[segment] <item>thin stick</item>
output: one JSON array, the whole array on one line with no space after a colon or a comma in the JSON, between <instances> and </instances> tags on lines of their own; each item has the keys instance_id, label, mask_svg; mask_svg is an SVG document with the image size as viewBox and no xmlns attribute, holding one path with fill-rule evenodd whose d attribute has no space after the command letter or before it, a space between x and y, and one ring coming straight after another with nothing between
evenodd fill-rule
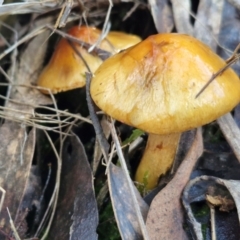
<instances>
[{"instance_id":1,"label":"thin stick","mask_svg":"<svg viewBox=\"0 0 240 240\"><path fill-rule=\"evenodd\" d=\"M10 220L9 220L11 228L13 232L14 236L16 240L21 240L18 234L13 221L10 214L8 207L7 210L9 217Z\"/></svg>"},{"instance_id":2,"label":"thin stick","mask_svg":"<svg viewBox=\"0 0 240 240\"><path fill-rule=\"evenodd\" d=\"M65 0L64 4L63 5L59 15L55 24L54 27L56 30L58 27L62 28L60 27L65 27L67 20L68 17L70 13L73 6L74 1L72 0Z\"/></svg>"},{"instance_id":3,"label":"thin stick","mask_svg":"<svg viewBox=\"0 0 240 240\"><path fill-rule=\"evenodd\" d=\"M37 29L26 35L21 39L14 44L10 47L3 51L1 55L0 53L0 60L4 57L11 52L20 45L30 39L36 36L46 30L45 27L46 26L40 26L42 27L38 27Z\"/></svg>"},{"instance_id":4,"label":"thin stick","mask_svg":"<svg viewBox=\"0 0 240 240\"><path fill-rule=\"evenodd\" d=\"M6 191L1 187L0 186L0 190L2 193L0 204L0 214L3 206L3 205L6 193Z\"/></svg>"},{"instance_id":5,"label":"thin stick","mask_svg":"<svg viewBox=\"0 0 240 240\"><path fill-rule=\"evenodd\" d=\"M51 198L49 205L50 205L50 203L53 203L52 212L49 220L48 225L45 230L44 233L44 234L41 239L46 239L47 236L49 232L53 219L56 210L58 197L60 185L60 180L62 164L62 161L52 141L50 137L46 131L44 129L44 132L48 139L54 152L57 159L58 167L56 177L56 182L55 186L54 191Z\"/></svg>"},{"instance_id":6,"label":"thin stick","mask_svg":"<svg viewBox=\"0 0 240 240\"><path fill-rule=\"evenodd\" d=\"M92 78L92 74L90 73L86 73L86 95L87 103L89 111L90 116L92 120L94 129L96 134L96 138L97 138L101 149L106 163L108 162L108 158L109 144L104 134L100 123L94 109L92 100L90 94L90 79Z\"/></svg>"},{"instance_id":7,"label":"thin stick","mask_svg":"<svg viewBox=\"0 0 240 240\"><path fill-rule=\"evenodd\" d=\"M111 118L110 128L112 135L113 141L114 141L121 166L125 175L129 189L130 189L131 196L128 196L133 200L133 204L136 212L137 218L138 221L141 229L144 240L149 240L149 238L145 223L144 222L140 209L135 193L134 186L132 181L128 173L128 169L122 152L121 146L119 142L117 134L115 128L113 119Z\"/></svg>"},{"instance_id":8,"label":"thin stick","mask_svg":"<svg viewBox=\"0 0 240 240\"><path fill-rule=\"evenodd\" d=\"M54 108L40 105L36 105L25 102L23 103L16 100L11 99L7 99L7 98L1 95L0 94L0 98L3 99L8 100L10 102L20 105L28 106L30 107L42 109L49 110L57 113L58 114L62 114L62 116L66 116L70 117L86 122L90 124L92 124L91 120L87 118L83 117L79 114L73 114L66 111L61 110ZM9 85L7 84L0 84L0 86L3 85ZM6 109L8 109L5 107L1 107ZM29 115L31 114L29 113L28 113ZM26 85L25 87L27 87Z\"/></svg>"},{"instance_id":9,"label":"thin stick","mask_svg":"<svg viewBox=\"0 0 240 240\"><path fill-rule=\"evenodd\" d=\"M110 29L110 25L111 27L109 20L111 12L113 5L112 0L109 0L109 5L105 19L101 35L100 36L96 43L94 44L89 48L89 52L93 51L94 48L99 45L101 41L105 38L108 33Z\"/></svg>"},{"instance_id":10,"label":"thin stick","mask_svg":"<svg viewBox=\"0 0 240 240\"><path fill-rule=\"evenodd\" d=\"M232 56L228 59L226 61L227 64L218 71L212 75L212 76L209 80L202 88L195 97L196 98L198 98L208 86L212 83L214 79L220 75L230 67L230 66L238 61L240 57L240 54L236 54L236 53L239 49L240 47L240 43L235 50Z\"/></svg>"},{"instance_id":11,"label":"thin stick","mask_svg":"<svg viewBox=\"0 0 240 240\"><path fill-rule=\"evenodd\" d=\"M108 161L105 165L106 165L105 175L107 175L109 170L110 164L112 161L113 157L115 153L115 143L113 143L113 146L112 146Z\"/></svg>"},{"instance_id":12,"label":"thin stick","mask_svg":"<svg viewBox=\"0 0 240 240\"><path fill-rule=\"evenodd\" d=\"M91 48L93 45L86 42L82 41L79 39L68 34L56 29L54 30L54 27L47 25L46 27L50 29L55 31L57 33L68 40L69 40L78 44L87 49ZM102 60L104 60L111 56L112 54L109 52L97 47L95 47L94 50L91 51L95 52Z\"/></svg>"},{"instance_id":13,"label":"thin stick","mask_svg":"<svg viewBox=\"0 0 240 240\"><path fill-rule=\"evenodd\" d=\"M215 211L214 207L210 204L209 205L210 209L210 213L211 229L211 236L212 238L210 239L214 240L217 240L216 235L216 230L215 215Z\"/></svg>"}]
</instances>

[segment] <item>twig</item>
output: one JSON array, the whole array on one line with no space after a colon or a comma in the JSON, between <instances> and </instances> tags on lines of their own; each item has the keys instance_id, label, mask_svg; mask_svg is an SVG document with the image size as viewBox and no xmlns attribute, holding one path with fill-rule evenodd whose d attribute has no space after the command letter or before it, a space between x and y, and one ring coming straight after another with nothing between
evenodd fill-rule
<instances>
[{"instance_id":1,"label":"twig","mask_svg":"<svg viewBox=\"0 0 240 240\"><path fill-rule=\"evenodd\" d=\"M236 48L233 54L230 58L226 60L226 65L220 69L220 70L213 74L211 78L209 80L202 88L195 97L196 98L198 98L201 94L213 81L215 79L225 71L232 65L238 61L240 57L240 54L237 54L237 52L240 48L240 43Z\"/></svg>"},{"instance_id":2,"label":"twig","mask_svg":"<svg viewBox=\"0 0 240 240\"><path fill-rule=\"evenodd\" d=\"M21 240L18 234L13 221L10 214L8 207L7 210L10 220L9 220L11 228L13 232L14 236L16 240Z\"/></svg>"},{"instance_id":3,"label":"twig","mask_svg":"<svg viewBox=\"0 0 240 240\"><path fill-rule=\"evenodd\" d=\"M67 21L67 19L70 13L73 6L74 2L73 0L65 0L64 4L63 5L59 15L55 24L54 27L56 30L59 26L60 28L65 26Z\"/></svg>"},{"instance_id":4,"label":"twig","mask_svg":"<svg viewBox=\"0 0 240 240\"><path fill-rule=\"evenodd\" d=\"M57 33L66 39L76 43L87 49L91 48L93 45L86 42L82 41L81 40L66 33L56 29L54 30L54 26L53 28L51 25L47 25L45 26L51 30L53 30ZM94 52L103 60L104 60L111 56L112 54L109 52L97 47L95 47L93 51Z\"/></svg>"},{"instance_id":5,"label":"twig","mask_svg":"<svg viewBox=\"0 0 240 240\"><path fill-rule=\"evenodd\" d=\"M62 116L70 117L86 122L90 124L92 124L91 120L87 118L83 117L78 114L74 114L61 110L54 108L41 105L35 105L28 102L25 102L23 103L16 100L11 99L7 99L7 98L1 95L0 94L0 98L19 105L29 106L29 107L42 109L49 110L53 112L56 112L56 114L62 114ZM40 89L41 87L34 86L21 84L10 84L11 85L13 86L30 88ZM9 86L9 84L10 83L0 83L0 86ZM55 100L54 96L50 93L50 95L52 98L53 102L55 102ZM44 90L48 90L50 89L44 88ZM57 103L53 104L56 105L56 104ZM14 120L13 118L12 120Z\"/></svg>"},{"instance_id":6,"label":"twig","mask_svg":"<svg viewBox=\"0 0 240 240\"><path fill-rule=\"evenodd\" d=\"M90 73L86 73L86 95L87 103L89 111L90 116L92 120L94 129L96 134L96 138L97 138L101 149L106 163L108 162L108 158L109 144L107 140L104 135L101 125L99 122L98 118L94 110L93 103L90 94L90 81L92 77L92 74Z\"/></svg>"},{"instance_id":7,"label":"twig","mask_svg":"<svg viewBox=\"0 0 240 240\"><path fill-rule=\"evenodd\" d=\"M43 26L40 26L42 27L39 27L30 33L26 35L21 39L14 44L10 47L5 50L4 50L2 54L0 54L0 60L4 57L11 52L20 45L30 39L36 36L46 30L45 28L47 27Z\"/></svg>"},{"instance_id":8,"label":"twig","mask_svg":"<svg viewBox=\"0 0 240 240\"><path fill-rule=\"evenodd\" d=\"M60 142L59 151L59 155L50 137L46 131L44 129L44 132L47 137L57 159L57 166L56 181L54 190L47 210L44 215L45 218L46 216L47 216L50 209L51 203L53 204L52 210L48 224L41 239L45 240L50 230L51 225L56 211L57 204L59 193L61 176L62 162L62 157L63 143L64 143L62 131L59 133ZM57 105L55 99L52 100L54 100L53 102L55 109L57 109L58 111ZM59 121L60 122L60 116L58 113L57 117ZM40 225L41 226L43 225L44 221L44 217ZM59 123L59 129L61 130L61 124ZM54 98L53 94L52 97Z\"/></svg>"},{"instance_id":9,"label":"twig","mask_svg":"<svg viewBox=\"0 0 240 240\"><path fill-rule=\"evenodd\" d=\"M216 235L216 230L215 215L215 209L210 203L208 204L210 208L210 213L211 229L211 236L212 238L210 239L214 240L217 240Z\"/></svg>"},{"instance_id":10,"label":"twig","mask_svg":"<svg viewBox=\"0 0 240 240\"><path fill-rule=\"evenodd\" d=\"M88 51L90 52L93 51L94 48L99 45L101 41L105 38L108 33L110 29L110 25L111 27L109 20L111 12L113 5L112 0L107 0L109 1L109 5L105 19L101 35L100 36L96 43L91 46Z\"/></svg>"},{"instance_id":11,"label":"twig","mask_svg":"<svg viewBox=\"0 0 240 240\"><path fill-rule=\"evenodd\" d=\"M1 186L0 189L1 193L2 192L0 204L0 214L3 206L3 205L6 193L6 192Z\"/></svg>"},{"instance_id":12,"label":"twig","mask_svg":"<svg viewBox=\"0 0 240 240\"><path fill-rule=\"evenodd\" d=\"M112 159L115 153L115 143L113 143L113 145L111 149L108 161L106 164L106 168L105 173L107 176L109 168L110 164L112 161Z\"/></svg>"},{"instance_id":13,"label":"twig","mask_svg":"<svg viewBox=\"0 0 240 240\"><path fill-rule=\"evenodd\" d=\"M47 226L45 230L44 229L44 234L41 239L46 239L50 229L56 209L58 197L60 184L60 178L62 162L58 153L48 133L44 130L44 132L49 141L50 144L54 152L57 159L58 167L56 177L56 182L54 190L51 198L47 209L45 213L42 221L38 228L38 229L35 235L36 236L38 235L48 214L51 206L53 203L51 215Z\"/></svg>"}]
</instances>

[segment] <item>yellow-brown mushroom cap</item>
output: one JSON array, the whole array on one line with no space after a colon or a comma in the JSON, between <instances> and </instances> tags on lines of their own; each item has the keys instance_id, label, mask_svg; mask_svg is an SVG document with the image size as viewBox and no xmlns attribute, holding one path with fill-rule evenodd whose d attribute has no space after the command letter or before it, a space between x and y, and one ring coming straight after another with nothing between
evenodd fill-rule
<instances>
[{"instance_id":1,"label":"yellow-brown mushroom cap","mask_svg":"<svg viewBox=\"0 0 240 240\"><path fill-rule=\"evenodd\" d=\"M110 31L107 36L106 39L112 44L114 52L112 53L116 53L122 50L130 47L140 42L141 40L142 39L138 36L137 35L129 34L122 32L114 31Z\"/></svg>"},{"instance_id":2,"label":"yellow-brown mushroom cap","mask_svg":"<svg viewBox=\"0 0 240 240\"><path fill-rule=\"evenodd\" d=\"M88 71L86 66L81 59L73 49L66 39L61 39L56 48L52 56L50 61L41 74L38 80L38 86L39 86L51 89L53 93L56 93L73 89L85 86L85 72ZM76 26L70 29L68 33L72 36L77 38L82 41L92 44L97 41L101 33L101 31L96 28L83 26L80 27ZM88 53L88 51L76 43L73 43L87 63L91 71L94 72L100 65L102 61L98 56ZM108 42L105 40L101 43L100 47L104 49L109 51L111 47ZM46 91L42 90L43 93L49 93Z\"/></svg>"},{"instance_id":3,"label":"yellow-brown mushroom cap","mask_svg":"<svg viewBox=\"0 0 240 240\"><path fill-rule=\"evenodd\" d=\"M149 37L137 45L115 55L105 61L96 71L91 84L91 95L97 106L117 120L141 129L151 133L160 134L165 134L185 131L203 125L212 121L224 114L232 110L238 103L240 99L240 82L238 77L232 69L228 69L215 79L200 96L196 98L197 94L212 75L226 65L224 61L218 56L208 47L194 38L186 35L178 34L158 34Z\"/></svg>"}]
</instances>

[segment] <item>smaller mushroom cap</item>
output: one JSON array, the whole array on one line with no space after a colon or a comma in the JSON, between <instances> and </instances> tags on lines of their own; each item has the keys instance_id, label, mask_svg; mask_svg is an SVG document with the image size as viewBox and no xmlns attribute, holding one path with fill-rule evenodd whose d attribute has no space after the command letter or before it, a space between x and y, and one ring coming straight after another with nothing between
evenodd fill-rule
<instances>
[{"instance_id":1,"label":"smaller mushroom cap","mask_svg":"<svg viewBox=\"0 0 240 240\"><path fill-rule=\"evenodd\" d=\"M225 71L213 81L201 95L196 99L197 94L214 73L215 73L227 64L207 46L193 37L181 34L158 34L149 37L140 43L117 54L108 59L98 68L92 80L90 89L92 98L98 107L114 118L122 122L151 133L160 134L165 134L185 131L208 123L216 119L222 115L232 110L238 103L240 99L240 82L238 77L234 71L230 68Z\"/></svg>"},{"instance_id":2,"label":"smaller mushroom cap","mask_svg":"<svg viewBox=\"0 0 240 240\"><path fill-rule=\"evenodd\" d=\"M82 60L72 48L66 39L62 38L58 44L52 56L50 61L41 74L38 80L38 86L39 86L51 89L53 93L56 93L73 89L85 86L85 74L88 70ZM101 33L101 31L96 28L90 27L81 26L81 27L76 26L71 28L68 34L72 35L80 40L91 44L95 43L98 39ZM98 56L88 53L87 50L82 47L77 43L73 43L78 50L89 66L90 70L93 72L99 67L102 61ZM111 48L108 42L105 40L101 43L100 47L104 49L109 51ZM48 93L48 91L40 90L44 93Z\"/></svg>"},{"instance_id":3,"label":"smaller mushroom cap","mask_svg":"<svg viewBox=\"0 0 240 240\"><path fill-rule=\"evenodd\" d=\"M123 33L125 32L110 31L107 36L106 39L113 45L115 52L115 53L127 48L128 48L140 42L141 40L142 39L138 36L131 34Z\"/></svg>"}]
</instances>

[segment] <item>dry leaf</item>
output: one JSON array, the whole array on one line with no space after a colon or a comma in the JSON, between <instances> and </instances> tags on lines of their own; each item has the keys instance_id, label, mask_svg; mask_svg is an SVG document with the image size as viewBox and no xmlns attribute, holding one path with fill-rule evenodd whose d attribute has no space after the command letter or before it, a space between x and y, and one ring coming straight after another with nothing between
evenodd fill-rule
<instances>
[{"instance_id":1,"label":"dry leaf","mask_svg":"<svg viewBox=\"0 0 240 240\"><path fill-rule=\"evenodd\" d=\"M232 54L232 53L240 42L240 32L239 28L240 24L239 11L233 6L229 3L231 1L224 1L224 5L223 10L222 19L220 32L218 37L220 46L219 45L218 54L224 59L228 59ZM239 76L240 74L240 61L237 61L232 67L237 73ZM240 2L239 0L239 4L240 6Z\"/></svg>"},{"instance_id":2,"label":"dry leaf","mask_svg":"<svg viewBox=\"0 0 240 240\"><path fill-rule=\"evenodd\" d=\"M190 19L191 5L190 0L181 1L177 0L171 0L173 13L175 26L176 26L177 32L181 33L185 33L191 35L193 35L193 28L191 24Z\"/></svg>"},{"instance_id":3,"label":"dry leaf","mask_svg":"<svg viewBox=\"0 0 240 240\"><path fill-rule=\"evenodd\" d=\"M176 239L180 240L187 239L186 234L183 229L183 218L182 207L180 201L183 189L188 181L191 173L198 159L201 156L203 149L201 131L202 130L198 129L193 144L185 158L180 166L177 171L173 179L168 183L166 187L162 189L153 200L148 213L147 220L147 228L151 239Z\"/></svg>"},{"instance_id":4,"label":"dry leaf","mask_svg":"<svg viewBox=\"0 0 240 240\"><path fill-rule=\"evenodd\" d=\"M222 14L224 1L222 0L201 0L199 4L198 9L196 16L196 20L194 26L194 37L195 37L209 45L213 50L216 49L217 45L217 37L220 31L221 22L222 18Z\"/></svg>"},{"instance_id":5,"label":"dry leaf","mask_svg":"<svg viewBox=\"0 0 240 240\"><path fill-rule=\"evenodd\" d=\"M240 127L240 105L239 105L235 108L234 113L234 120L236 123L239 129Z\"/></svg>"},{"instance_id":6,"label":"dry leaf","mask_svg":"<svg viewBox=\"0 0 240 240\"><path fill-rule=\"evenodd\" d=\"M37 2L39 1L25 2L21 2L5 4L0 7L0 17L1 15L12 14L22 14L27 13L40 12L40 13L53 9L57 8L59 4L58 3L56 0L46 0L48 1Z\"/></svg>"},{"instance_id":7,"label":"dry leaf","mask_svg":"<svg viewBox=\"0 0 240 240\"><path fill-rule=\"evenodd\" d=\"M10 235L9 217L6 208L8 207L12 218L18 225L19 219L23 219L22 213L25 217L27 213L23 213L21 202L24 198L27 189L26 187L30 172L35 146L35 127L30 132L29 130L24 122L20 123L13 121L6 120L0 129L1 146L0 157L1 166L0 173L1 178L0 182L0 186L5 189L6 195L0 219L3 227L2 231ZM36 103L38 104L50 102L36 90L29 88L19 88L13 85L10 89L10 98L16 102L7 101L5 107L8 108L4 111L4 115L9 113L12 118L25 119L29 119L34 113L34 108L27 104ZM43 53L33 59L33 57L36 53L36 51L47 36L43 34L31 41L21 56L15 72L13 80L15 84L23 84L30 85L36 73L40 68L43 60Z\"/></svg>"},{"instance_id":8,"label":"dry leaf","mask_svg":"<svg viewBox=\"0 0 240 240\"><path fill-rule=\"evenodd\" d=\"M233 200L226 197L223 197L219 195L217 196L212 196L207 194L206 197L206 201L214 207L219 207L220 212L221 211L228 212L233 209L234 209L235 205Z\"/></svg>"},{"instance_id":9,"label":"dry leaf","mask_svg":"<svg viewBox=\"0 0 240 240\"><path fill-rule=\"evenodd\" d=\"M20 238L22 238L26 237L26 233L30 234L34 232L39 224L43 213L44 206L44 202L41 198L43 191L42 187L42 183L38 166L32 166L30 172L30 173L27 184L25 190L23 198L17 212L15 220L15 225L17 229ZM30 224L28 224L27 219L31 214L31 219L32 219Z\"/></svg>"},{"instance_id":10,"label":"dry leaf","mask_svg":"<svg viewBox=\"0 0 240 240\"><path fill-rule=\"evenodd\" d=\"M150 0L148 1L151 8L151 12L155 25L156 28L159 33L164 32L162 33L171 32L172 30L174 25L173 20L173 16L172 11L169 5L167 0Z\"/></svg>"},{"instance_id":11,"label":"dry leaf","mask_svg":"<svg viewBox=\"0 0 240 240\"><path fill-rule=\"evenodd\" d=\"M133 240L142 239L141 229L139 228L139 224L136 215L135 209L133 205L133 202L131 198L130 190L127 184L125 175L122 169L110 163L108 180L109 184L109 189L113 206L115 216L117 223L122 239L129 239ZM148 211L148 205L144 202L136 188L135 189L135 193L144 219L145 219Z\"/></svg>"},{"instance_id":12,"label":"dry leaf","mask_svg":"<svg viewBox=\"0 0 240 240\"><path fill-rule=\"evenodd\" d=\"M235 155L239 162L240 162L240 130L237 125L232 116L230 113L227 114L219 118L217 121L227 141L231 147Z\"/></svg>"},{"instance_id":13,"label":"dry leaf","mask_svg":"<svg viewBox=\"0 0 240 240\"><path fill-rule=\"evenodd\" d=\"M10 212L12 218L15 219L18 211L18 208L22 200L25 193L25 189L28 179L30 172L34 150L35 142L35 132L33 129L29 134L25 127L21 127L21 125L16 123L7 121L0 129L0 137L1 141L0 156L1 165L0 172L0 186L6 191L6 195L4 201L3 207L0 216L2 231L8 234L11 232L11 228L9 224L9 216L6 208L8 208ZM2 235L0 231L0 238ZM21 209L19 209L20 214Z\"/></svg>"},{"instance_id":14,"label":"dry leaf","mask_svg":"<svg viewBox=\"0 0 240 240\"><path fill-rule=\"evenodd\" d=\"M49 239L87 239L92 240L97 239L96 229L98 224L98 211L94 193L92 172L83 146L79 139L76 135L71 136L65 142L63 153L63 161L61 177L61 184L57 209L53 224L49 234Z\"/></svg>"},{"instance_id":15,"label":"dry leaf","mask_svg":"<svg viewBox=\"0 0 240 240\"><path fill-rule=\"evenodd\" d=\"M183 194L183 204L189 219L188 223L190 223L194 232L196 239L201 240L206 239L203 235L201 223L195 218L192 209L190 205L195 202L204 201L206 197L205 198L205 194L210 195L214 198L214 203L217 200L221 202L221 206L226 210L231 210L234 206L234 202L237 209L238 217L238 224L234 223L235 222L229 223L233 226L235 225L239 228L240 206L239 181L240 180L226 180L218 178L207 176L202 176L194 179L189 182L185 188ZM226 222L220 225L222 226L218 228L217 223L216 226L216 233L219 237L220 240L220 235L230 236L228 239L239 239L239 229L238 229L236 229L235 233L231 230ZM236 222L236 218L230 220L235 220ZM216 224L217 222L217 218L216 216ZM225 232L225 234L222 233Z\"/></svg>"}]
</instances>

